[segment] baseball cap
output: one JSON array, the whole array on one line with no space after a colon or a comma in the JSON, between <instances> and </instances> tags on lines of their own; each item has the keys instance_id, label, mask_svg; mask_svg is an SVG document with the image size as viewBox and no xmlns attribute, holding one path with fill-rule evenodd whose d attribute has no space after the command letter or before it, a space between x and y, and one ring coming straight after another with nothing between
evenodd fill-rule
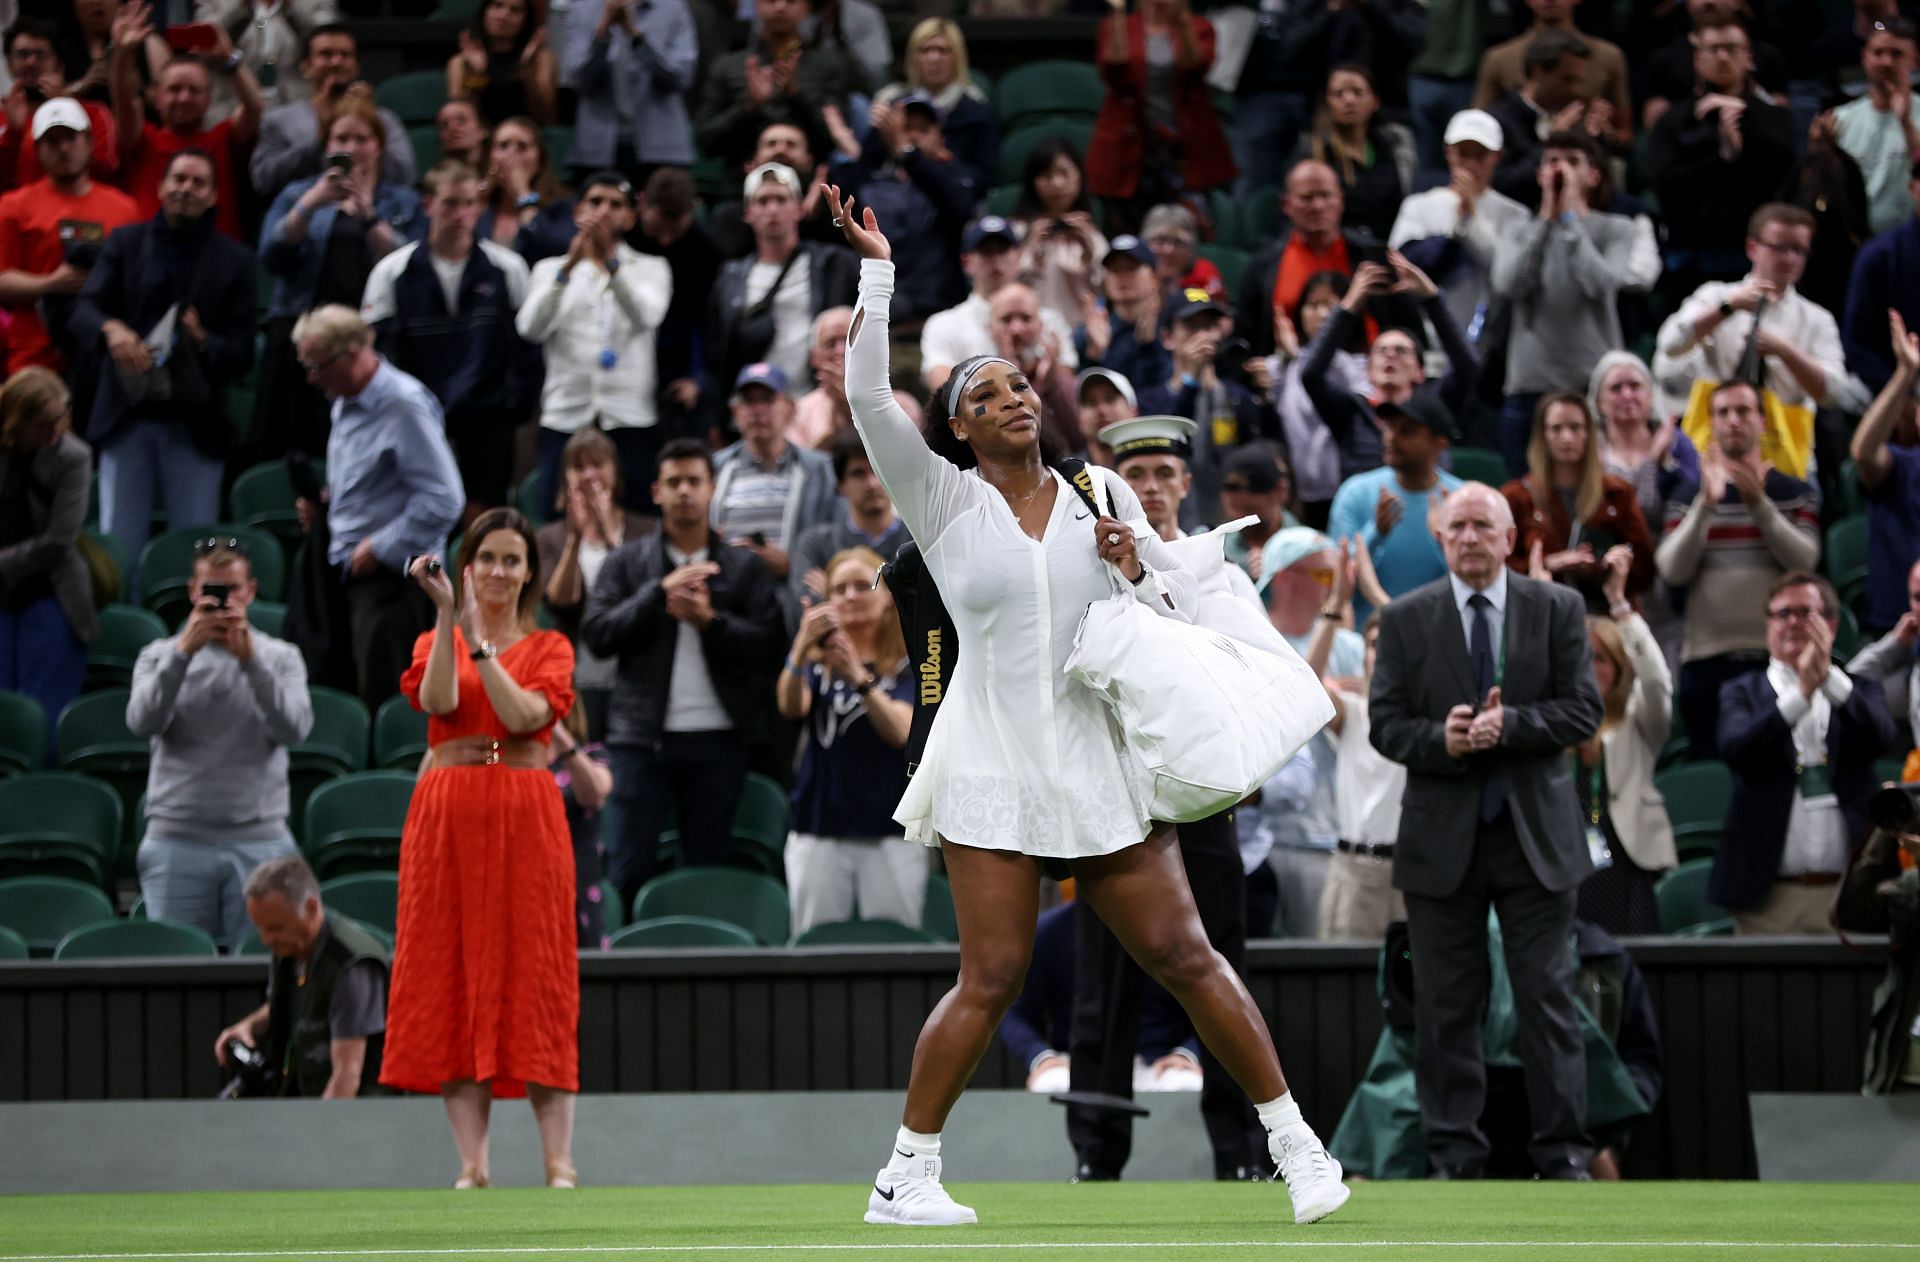
<instances>
[{"instance_id":1,"label":"baseball cap","mask_svg":"<svg viewBox=\"0 0 1920 1262\"><path fill-rule=\"evenodd\" d=\"M1444 132L1443 142L1448 145L1470 141L1476 143L1493 152L1501 151L1505 142L1502 126L1490 113L1477 109L1467 109L1459 112L1452 116Z\"/></svg>"},{"instance_id":2,"label":"baseball cap","mask_svg":"<svg viewBox=\"0 0 1920 1262\"><path fill-rule=\"evenodd\" d=\"M1198 430L1195 422L1188 418L1171 415L1149 415L1115 422L1101 428L1097 435L1099 441L1112 449L1115 466L1130 457L1166 453L1190 460L1192 435Z\"/></svg>"},{"instance_id":3,"label":"baseball cap","mask_svg":"<svg viewBox=\"0 0 1920 1262\"><path fill-rule=\"evenodd\" d=\"M70 97L51 98L40 106L33 116L32 137L36 141L55 128L66 128L81 132L90 132L91 128L89 116L79 101Z\"/></svg>"},{"instance_id":4,"label":"baseball cap","mask_svg":"<svg viewBox=\"0 0 1920 1262\"><path fill-rule=\"evenodd\" d=\"M737 398L748 386L758 386L766 388L777 394L783 394L787 391L789 383L786 373L779 366L764 362L748 364L741 369L734 382L733 397Z\"/></svg>"},{"instance_id":5,"label":"baseball cap","mask_svg":"<svg viewBox=\"0 0 1920 1262\"><path fill-rule=\"evenodd\" d=\"M1431 391L1415 390L1404 403L1380 402L1375 404L1374 411L1379 420L1387 422L1399 417L1424 425L1436 435L1452 441L1457 438L1457 431L1449 410Z\"/></svg>"},{"instance_id":6,"label":"baseball cap","mask_svg":"<svg viewBox=\"0 0 1920 1262\"><path fill-rule=\"evenodd\" d=\"M1009 245L1019 245L1019 235L1013 224L1003 217L996 215L985 215L968 228L963 241L963 252L973 252L989 239L998 239Z\"/></svg>"},{"instance_id":7,"label":"baseball cap","mask_svg":"<svg viewBox=\"0 0 1920 1262\"><path fill-rule=\"evenodd\" d=\"M1180 300L1172 309L1169 318L1174 321L1184 320L1203 313L1225 314L1224 309L1216 302L1204 288L1188 288L1181 291Z\"/></svg>"},{"instance_id":8,"label":"baseball cap","mask_svg":"<svg viewBox=\"0 0 1920 1262\"><path fill-rule=\"evenodd\" d=\"M911 92L897 99L896 105L903 111L916 109L922 111L938 123L941 116L937 105L931 96L923 92Z\"/></svg>"},{"instance_id":9,"label":"baseball cap","mask_svg":"<svg viewBox=\"0 0 1920 1262\"><path fill-rule=\"evenodd\" d=\"M1118 257L1128 257L1150 268L1155 265L1156 259L1150 247L1138 237L1132 234L1123 234L1112 239L1109 243L1109 249L1103 260L1103 265L1110 265Z\"/></svg>"},{"instance_id":10,"label":"baseball cap","mask_svg":"<svg viewBox=\"0 0 1920 1262\"><path fill-rule=\"evenodd\" d=\"M1303 559L1334 548L1334 543L1330 537L1310 527L1297 526L1283 528L1269 537L1262 549L1261 576L1256 583L1256 590L1264 594L1274 576Z\"/></svg>"},{"instance_id":11,"label":"baseball cap","mask_svg":"<svg viewBox=\"0 0 1920 1262\"><path fill-rule=\"evenodd\" d=\"M781 183L797 200L803 195L799 177L791 168L781 163L767 162L753 169L746 177L743 188L743 198L749 201L766 179L773 179Z\"/></svg>"},{"instance_id":12,"label":"baseball cap","mask_svg":"<svg viewBox=\"0 0 1920 1262\"><path fill-rule=\"evenodd\" d=\"M1273 453L1259 444L1249 444L1238 449L1226 460L1222 469L1222 480L1237 477L1250 493L1265 494L1277 489L1282 479L1281 469Z\"/></svg>"},{"instance_id":13,"label":"baseball cap","mask_svg":"<svg viewBox=\"0 0 1920 1262\"><path fill-rule=\"evenodd\" d=\"M1105 381L1111 385L1126 402L1129 407L1137 408L1138 404L1135 390L1126 376L1114 370L1100 367L1091 367L1083 370L1078 376L1076 383L1076 400L1083 403L1087 385L1096 379Z\"/></svg>"}]
</instances>

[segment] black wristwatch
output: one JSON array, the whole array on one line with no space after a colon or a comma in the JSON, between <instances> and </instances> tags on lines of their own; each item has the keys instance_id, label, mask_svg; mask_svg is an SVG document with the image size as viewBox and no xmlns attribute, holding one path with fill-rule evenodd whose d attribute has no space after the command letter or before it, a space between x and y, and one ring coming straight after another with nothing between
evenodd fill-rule
<instances>
[{"instance_id":1,"label":"black wristwatch","mask_svg":"<svg viewBox=\"0 0 1920 1262\"><path fill-rule=\"evenodd\" d=\"M1736 308L1729 302L1723 300L1719 305L1718 310L1719 315L1724 320L1729 319L1735 314Z\"/></svg>"}]
</instances>

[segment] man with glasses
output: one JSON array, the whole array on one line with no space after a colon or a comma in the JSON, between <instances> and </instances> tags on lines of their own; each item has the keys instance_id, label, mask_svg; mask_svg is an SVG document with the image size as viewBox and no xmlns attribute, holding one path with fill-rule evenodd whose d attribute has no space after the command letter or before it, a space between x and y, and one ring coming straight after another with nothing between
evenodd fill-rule
<instances>
[{"instance_id":1,"label":"man with glasses","mask_svg":"<svg viewBox=\"0 0 1920 1262\"><path fill-rule=\"evenodd\" d=\"M1766 590L1766 664L1724 684L1720 697L1719 746L1733 779L1733 791L1708 887L1709 900L1732 911L1737 934L1830 934L1830 908L1853 847L1865 840L1870 829L1866 804L1878 786L1872 764L1895 744L1895 731L1878 681L1849 675L1831 661L1840 603L1832 584L1816 574L1797 570L1780 576Z\"/></svg>"},{"instance_id":2,"label":"man with glasses","mask_svg":"<svg viewBox=\"0 0 1920 1262\"><path fill-rule=\"evenodd\" d=\"M1837 323L1833 314L1800 294L1795 287L1804 272L1815 230L1815 218L1806 210L1782 203L1767 203L1754 211L1746 229L1745 251L1751 268L1739 282L1709 281L1696 290L1660 328L1654 365L1656 379L1671 398L1683 401L1694 380L1732 381L1758 326L1758 350L1767 357L1766 386L1785 406L1829 406L1857 412L1865 405L1864 391L1851 381Z\"/></svg>"},{"instance_id":3,"label":"man with glasses","mask_svg":"<svg viewBox=\"0 0 1920 1262\"><path fill-rule=\"evenodd\" d=\"M333 402L326 460L329 488L326 510L327 564L344 586L344 607L358 693L372 711L397 691L399 678L412 660L414 640L432 623L432 607L424 592L405 574L410 557L423 554L441 556L465 505L465 492L447 437L441 407L424 384L396 368L374 351L372 330L351 308L327 304L303 315L292 331L299 362L309 380ZM314 517L315 506L303 504L303 521Z\"/></svg>"},{"instance_id":4,"label":"man with glasses","mask_svg":"<svg viewBox=\"0 0 1920 1262\"><path fill-rule=\"evenodd\" d=\"M1665 292L1680 296L1705 280L1733 281L1746 270L1746 262L1735 244L1747 216L1772 198L1796 155L1797 139L1791 112L1758 93L1747 32L1730 21L1701 28L1692 34L1696 83L1694 91L1663 114L1651 132L1647 161L1666 224Z\"/></svg>"},{"instance_id":5,"label":"man with glasses","mask_svg":"<svg viewBox=\"0 0 1920 1262\"><path fill-rule=\"evenodd\" d=\"M241 940L249 926L244 889L249 873L268 860L299 854L288 825L288 747L305 739L313 725L307 671L299 649L250 627L247 611L258 592L246 546L236 538L215 536L197 542L191 584L192 609L177 635L148 644L136 662L125 721L132 733L151 742L145 832L137 853L141 890L149 918L196 925L230 946Z\"/></svg>"},{"instance_id":6,"label":"man with glasses","mask_svg":"<svg viewBox=\"0 0 1920 1262\"><path fill-rule=\"evenodd\" d=\"M1781 574L1809 569L1819 561L1819 494L1813 486L1771 467L1761 456L1761 435L1766 420L1758 389L1742 381L1721 384L1708 400L1714 441L1702 455L1699 481L1681 480L1667 500L1671 508L1654 558L1662 580L1687 594L1677 701L1695 760L1717 758L1722 685L1763 665L1767 651L1767 623L1762 594Z\"/></svg>"}]
</instances>

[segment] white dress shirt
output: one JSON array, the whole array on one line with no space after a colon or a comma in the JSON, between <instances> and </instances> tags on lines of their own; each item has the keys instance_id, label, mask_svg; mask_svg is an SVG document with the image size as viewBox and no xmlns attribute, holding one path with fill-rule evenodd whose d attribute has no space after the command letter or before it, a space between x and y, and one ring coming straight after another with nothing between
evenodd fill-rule
<instances>
[{"instance_id":1,"label":"white dress shirt","mask_svg":"<svg viewBox=\"0 0 1920 1262\"><path fill-rule=\"evenodd\" d=\"M1834 707L1844 706L1853 692L1852 680L1839 667L1833 667L1821 688L1810 699L1801 692L1797 668L1778 659L1770 659L1766 677L1776 693L1778 711L1791 730L1799 767L1826 765L1828 731ZM1833 793L1807 799L1796 785L1779 872L1780 877L1817 873L1837 874L1845 871L1848 848L1847 825Z\"/></svg>"},{"instance_id":2,"label":"white dress shirt","mask_svg":"<svg viewBox=\"0 0 1920 1262\"><path fill-rule=\"evenodd\" d=\"M602 429L651 427L657 423L655 332L664 318L672 295L672 275L666 260L618 245L618 268L611 277L598 263L582 260L562 283L563 256L544 259L534 265L526 297L515 322L521 337L544 346L546 366L540 421L541 427L570 435L598 420ZM602 353L612 351L611 367Z\"/></svg>"},{"instance_id":3,"label":"white dress shirt","mask_svg":"<svg viewBox=\"0 0 1920 1262\"><path fill-rule=\"evenodd\" d=\"M1734 377L1754 329L1754 314L1738 309L1704 338L1695 337L1694 328L1699 317L1718 309L1743 282L1735 283L1712 281L1701 286L1661 325L1652 372L1671 410L1683 408L1695 378L1727 382ZM1818 363L1826 375L1825 393L1812 399L1780 358L1767 357L1766 384L1784 404L1792 406L1828 405L1864 408L1868 400L1862 387L1854 399L1835 316L1789 287L1762 315L1765 328Z\"/></svg>"},{"instance_id":4,"label":"white dress shirt","mask_svg":"<svg viewBox=\"0 0 1920 1262\"><path fill-rule=\"evenodd\" d=\"M1490 621L1490 643L1495 662L1496 684L1502 674L1505 607L1508 593L1507 568L1502 564L1493 583L1478 593L1455 574L1449 573L1453 596L1461 620L1463 635L1471 659L1471 649L1475 611L1468 603L1474 594L1484 595L1492 605L1486 615Z\"/></svg>"},{"instance_id":5,"label":"white dress shirt","mask_svg":"<svg viewBox=\"0 0 1920 1262\"><path fill-rule=\"evenodd\" d=\"M990 299L972 293L963 303L930 316L923 327L921 338L922 364L927 367L938 365L953 366L972 356L998 354L990 323ZM1040 316L1042 328L1055 336L1058 347L1057 362L1070 370L1078 370L1079 363L1074 346L1072 329L1056 311L1042 306Z\"/></svg>"}]
</instances>

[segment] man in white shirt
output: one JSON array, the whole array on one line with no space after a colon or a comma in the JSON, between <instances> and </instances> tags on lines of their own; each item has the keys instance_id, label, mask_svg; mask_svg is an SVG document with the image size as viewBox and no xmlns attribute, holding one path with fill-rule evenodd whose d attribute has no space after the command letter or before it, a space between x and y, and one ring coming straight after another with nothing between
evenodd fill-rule
<instances>
[{"instance_id":1,"label":"man in white shirt","mask_svg":"<svg viewBox=\"0 0 1920 1262\"><path fill-rule=\"evenodd\" d=\"M426 242L405 244L376 262L365 287L360 315L375 331L378 349L396 366L421 380L440 402L468 501L468 515L510 502L514 430L530 410L539 376L538 355L515 332L515 314L526 297L529 275L526 263L515 251L475 236L482 187L478 172L460 160L448 159L436 165L423 180L429 226Z\"/></svg>"},{"instance_id":2,"label":"man in white shirt","mask_svg":"<svg viewBox=\"0 0 1920 1262\"><path fill-rule=\"evenodd\" d=\"M1872 764L1894 744L1894 728L1878 681L1846 674L1831 659L1840 606L1834 587L1819 575L1797 570L1772 583L1767 598L1768 665L1724 684L1720 698L1719 750L1733 777L1733 790L1708 886L1708 899L1732 912L1738 934L1828 934L1835 887L1845 873L1852 848L1870 831L1866 804L1878 786Z\"/></svg>"},{"instance_id":3,"label":"man in white shirt","mask_svg":"<svg viewBox=\"0 0 1920 1262\"><path fill-rule=\"evenodd\" d=\"M970 296L958 305L928 317L922 331L920 347L923 376L929 389L936 390L943 385L955 365L973 356L999 354L991 324L991 300L1004 287L1018 280L1021 261L1018 230L1008 220L996 215L986 215L969 227L963 240L962 266L973 286ZM1057 312L1045 307L1039 313L1044 333L1052 342L1054 362L1070 371L1079 368L1071 328Z\"/></svg>"},{"instance_id":4,"label":"man in white shirt","mask_svg":"<svg viewBox=\"0 0 1920 1262\"><path fill-rule=\"evenodd\" d=\"M1530 213L1526 206L1491 187L1491 178L1503 148L1503 131L1499 122L1483 110L1467 109L1452 116L1443 135L1450 183L1404 199L1389 236L1389 244L1437 282L1449 311L1472 338L1490 300L1489 277L1496 243L1503 234L1524 224Z\"/></svg>"},{"instance_id":5,"label":"man in white shirt","mask_svg":"<svg viewBox=\"0 0 1920 1262\"><path fill-rule=\"evenodd\" d=\"M575 214L577 233L565 257L543 259L532 268L527 297L516 321L520 336L545 348L546 374L542 393L539 437L540 503L554 503L562 452L570 435L592 424L607 432L618 450L628 489L626 508L658 514L645 489L662 441L656 403L655 335L672 299L672 272L665 259L637 252L623 242L635 224L636 206L631 184L618 172L601 171L586 180Z\"/></svg>"},{"instance_id":6,"label":"man in white shirt","mask_svg":"<svg viewBox=\"0 0 1920 1262\"><path fill-rule=\"evenodd\" d=\"M1759 348L1767 360L1766 385L1788 406L1827 406L1862 411L1868 402L1865 389L1850 378L1835 316L1794 289L1805 269L1816 225L1809 211L1782 203L1769 203L1754 211L1747 229L1746 251L1753 268L1741 283L1710 281L1698 288L1660 328L1653 368L1666 411L1682 411L1695 380L1732 381L1758 322Z\"/></svg>"},{"instance_id":7,"label":"man in white shirt","mask_svg":"<svg viewBox=\"0 0 1920 1262\"><path fill-rule=\"evenodd\" d=\"M1840 146L1859 164L1867 188L1869 227L1876 235L1904 223L1915 211L1908 180L1915 160L1920 158L1920 97L1909 86L1916 64L1916 30L1910 19L1897 15L1875 23L1860 56L1867 78L1866 93L1831 114L1832 129Z\"/></svg>"}]
</instances>

